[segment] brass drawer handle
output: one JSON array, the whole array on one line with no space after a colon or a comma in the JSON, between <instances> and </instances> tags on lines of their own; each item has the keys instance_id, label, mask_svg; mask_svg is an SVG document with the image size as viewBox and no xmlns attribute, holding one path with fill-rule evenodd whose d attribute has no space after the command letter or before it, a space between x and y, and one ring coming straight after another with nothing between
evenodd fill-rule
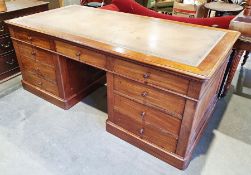
<instances>
[{"instance_id":1,"label":"brass drawer handle","mask_svg":"<svg viewBox=\"0 0 251 175\"><path fill-rule=\"evenodd\" d=\"M141 94L142 97L146 97L148 95L148 91L147 93L146 91Z\"/></svg>"},{"instance_id":2,"label":"brass drawer handle","mask_svg":"<svg viewBox=\"0 0 251 175\"><path fill-rule=\"evenodd\" d=\"M4 25L3 27L2 25L0 31L1 33L5 31Z\"/></svg>"},{"instance_id":3,"label":"brass drawer handle","mask_svg":"<svg viewBox=\"0 0 251 175\"><path fill-rule=\"evenodd\" d=\"M11 47L11 42L6 43L8 44L1 44L1 48L2 47L6 49L10 47Z\"/></svg>"},{"instance_id":4,"label":"brass drawer handle","mask_svg":"<svg viewBox=\"0 0 251 175\"><path fill-rule=\"evenodd\" d=\"M143 119L146 113L147 112L141 112L140 117L141 115L142 120Z\"/></svg>"},{"instance_id":5,"label":"brass drawer handle","mask_svg":"<svg viewBox=\"0 0 251 175\"><path fill-rule=\"evenodd\" d=\"M144 132L144 128L140 129L139 133L142 135Z\"/></svg>"},{"instance_id":6,"label":"brass drawer handle","mask_svg":"<svg viewBox=\"0 0 251 175\"><path fill-rule=\"evenodd\" d=\"M145 78L145 79L150 77L150 73L148 72L143 74L143 78Z\"/></svg>"},{"instance_id":7,"label":"brass drawer handle","mask_svg":"<svg viewBox=\"0 0 251 175\"><path fill-rule=\"evenodd\" d=\"M10 61L6 61L5 63L9 65L13 65L15 62L15 60L13 59Z\"/></svg>"}]
</instances>

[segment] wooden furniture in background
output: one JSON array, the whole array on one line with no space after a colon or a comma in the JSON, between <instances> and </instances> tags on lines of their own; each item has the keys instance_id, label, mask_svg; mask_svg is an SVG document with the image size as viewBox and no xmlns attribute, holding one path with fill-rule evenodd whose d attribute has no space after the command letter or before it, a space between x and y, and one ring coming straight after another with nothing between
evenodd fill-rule
<instances>
[{"instance_id":1,"label":"wooden furniture in background","mask_svg":"<svg viewBox=\"0 0 251 175\"><path fill-rule=\"evenodd\" d=\"M4 20L6 20L14 18L31 14L43 11L48 10L48 2L36 1L22 1L18 0L20 1L10 1L6 2L7 7L7 11L5 12L0 13L0 80L2 80L12 76L16 74L20 71L19 68L15 53L10 37L8 29L4 22Z\"/></svg>"},{"instance_id":2,"label":"wooden furniture in background","mask_svg":"<svg viewBox=\"0 0 251 175\"><path fill-rule=\"evenodd\" d=\"M21 67L23 78L22 82L25 89L65 109L80 101L82 97L96 88L103 78L106 71L108 91L108 118L106 124L107 131L161 159L180 169L186 168L190 161L192 152L200 138L217 101L217 95L219 88L232 46L239 36L237 32L214 28L204 27L135 15L79 6L67 7L8 21L11 34ZM116 25L111 25L110 21L116 21ZM79 17L85 18L84 24ZM170 35L161 35L168 32ZM181 45L190 47L180 47Z\"/></svg>"},{"instance_id":3,"label":"wooden furniture in background","mask_svg":"<svg viewBox=\"0 0 251 175\"><path fill-rule=\"evenodd\" d=\"M229 3L221 1L216 1L218 2L211 2L207 3L203 6L208 9L208 17L212 16L211 15L211 11L216 11L215 16L223 16L225 14L230 15L234 15L238 14L242 9L243 11L243 7L241 5Z\"/></svg>"},{"instance_id":4,"label":"wooden furniture in background","mask_svg":"<svg viewBox=\"0 0 251 175\"><path fill-rule=\"evenodd\" d=\"M241 35L234 47L235 50L234 51L232 58L230 59L229 66L229 71L227 71L225 77L227 78L226 83L223 94L223 96L226 95L227 92L230 87L235 73L239 64L240 60L244 53L244 51L251 51L251 0L247 0L247 4L243 12L242 12L238 15L232 20L230 25L230 29L235 30L241 32ZM247 54L246 57L248 56Z\"/></svg>"}]
</instances>

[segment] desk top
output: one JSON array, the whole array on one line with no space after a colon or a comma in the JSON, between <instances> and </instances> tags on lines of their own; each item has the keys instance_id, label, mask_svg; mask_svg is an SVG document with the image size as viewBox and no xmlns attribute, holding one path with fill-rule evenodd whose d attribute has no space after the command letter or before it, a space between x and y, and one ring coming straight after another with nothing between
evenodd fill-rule
<instances>
[{"instance_id":1,"label":"desk top","mask_svg":"<svg viewBox=\"0 0 251 175\"><path fill-rule=\"evenodd\" d=\"M49 2L40 1L36 0L17 0L13 1L6 1L6 3L7 11L5 12L0 12L0 14L3 13L15 11L24 9L38 6L42 5L49 4Z\"/></svg>"},{"instance_id":2,"label":"desk top","mask_svg":"<svg viewBox=\"0 0 251 175\"><path fill-rule=\"evenodd\" d=\"M14 19L7 21L8 24L29 29L66 40L79 44L89 46L96 49L104 51L138 61L164 68L174 69L191 74L195 74L199 76L204 77L210 74L216 64L220 62L224 54L226 55L238 37L239 33L230 31L212 28L180 23L171 21L117 12L74 5L24 17ZM220 52L216 47L224 47ZM210 70L208 68L209 63L215 65L211 65ZM218 58L211 58L217 56L218 53Z\"/></svg>"}]
</instances>

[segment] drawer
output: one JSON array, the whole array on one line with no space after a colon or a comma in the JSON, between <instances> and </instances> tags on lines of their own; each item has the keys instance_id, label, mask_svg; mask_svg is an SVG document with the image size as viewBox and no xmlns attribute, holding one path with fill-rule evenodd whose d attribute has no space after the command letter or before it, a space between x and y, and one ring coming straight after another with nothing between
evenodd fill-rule
<instances>
[{"instance_id":1,"label":"drawer","mask_svg":"<svg viewBox=\"0 0 251 175\"><path fill-rule=\"evenodd\" d=\"M3 22L5 21L1 21L0 24L0 35L4 35L9 33L8 30L8 29L5 23Z\"/></svg>"},{"instance_id":2,"label":"drawer","mask_svg":"<svg viewBox=\"0 0 251 175\"><path fill-rule=\"evenodd\" d=\"M36 48L33 46L26 44L18 42L19 52L20 50L20 55L23 56L34 59L40 63L43 64L49 65L53 67L54 67L54 62L53 53L46 51L42 49Z\"/></svg>"},{"instance_id":3,"label":"drawer","mask_svg":"<svg viewBox=\"0 0 251 175\"><path fill-rule=\"evenodd\" d=\"M115 95L114 104L115 102L114 109L114 120L113 122L124 129L140 137L141 137L141 134L140 134L142 127L143 129L143 124L142 119L140 115L141 113L140 109L138 109L134 106L132 105L134 104L127 101L123 101L125 98L118 96L120 95ZM123 106L124 105L126 106ZM131 113L128 113L129 112Z\"/></svg>"},{"instance_id":4,"label":"drawer","mask_svg":"<svg viewBox=\"0 0 251 175\"><path fill-rule=\"evenodd\" d=\"M13 52L11 53L10 53L6 55L0 56L0 75L12 70L18 68L18 64L15 53Z\"/></svg>"},{"instance_id":5,"label":"drawer","mask_svg":"<svg viewBox=\"0 0 251 175\"><path fill-rule=\"evenodd\" d=\"M50 39L46 36L42 34L31 32L25 31L27 30L18 29L14 29L14 32L11 33L14 33L14 38L18 39L19 40L24 41L30 44L32 44L39 47L47 49L51 49Z\"/></svg>"},{"instance_id":6,"label":"drawer","mask_svg":"<svg viewBox=\"0 0 251 175\"><path fill-rule=\"evenodd\" d=\"M171 114L178 117L179 119L183 115L185 104L185 98L166 92L155 88L153 88L144 84L139 83L135 81L120 77L115 75L114 78L114 90L130 97L139 101L144 104L151 104L151 105L159 107L165 110Z\"/></svg>"},{"instance_id":7,"label":"drawer","mask_svg":"<svg viewBox=\"0 0 251 175\"><path fill-rule=\"evenodd\" d=\"M4 54L9 52L14 51L14 48L12 44L10 36L4 36L0 38L0 54Z\"/></svg>"},{"instance_id":8,"label":"drawer","mask_svg":"<svg viewBox=\"0 0 251 175\"><path fill-rule=\"evenodd\" d=\"M39 77L35 74L32 72L27 71L23 71L22 74L24 80L29 83L48 92L57 96L59 96L58 88L56 84L45 80Z\"/></svg>"},{"instance_id":9,"label":"drawer","mask_svg":"<svg viewBox=\"0 0 251 175\"><path fill-rule=\"evenodd\" d=\"M114 95L114 123L123 128L145 140L154 144L166 150L174 152L176 148L177 141L177 137L176 137L169 133L175 132L177 135L180 127L180 122L179 120L166 115L158 111L154 110L132 101L124 97L118 95Z\"/></svg>"},{"instance_id":10,"label":"drawer","mask_svg":"<svg viewBox=\"0 0 251 175\"><path fill-rule=\"evenodd\" d=\"M143 136L143 139L155 145L156 145L161 148L171 152L175 152L176 150L177 143L177 139L171 136L165 132L163 132L158 129L153 127L145 126L141 132Z\"/></svg>"},{"instance_id":11,"label":"drawer","mask_svg":"<svg viewBox=\"0 0 251 175\"><path fill-rule=\"evenodd\" d=\"M53 53L40 49L36 48L32 49L34 50L35 58L39 63L45 64L50 66L55 67Z\"/></svg>"},{"instance_id":12,"label":"drawer","mask_svg":"<svg viewBox=\"0 0 251 175\"><path fill-rule=\"evenodd\" d=\"M178 119L166 114L162 112L138 103L126 98L119 95L114 94L114 109L125 116L127 116L136 122L140 122L144 121L145 126L149 127L150 128L155 128L161 132L165 132L173 135L177 138L178 136L181 124L181 120Z\"/></svg>"},{"instance_id":13,"label":"drawer","mask_svg":"<svg viewBox=\"0 0 251 175\"><path fill-rule=\"evenodd\" d=\"M113 66L113 71L119 74L124 75L135 80L143 81L143 82L147 83L167 89L183 94L186 94L188 89L189 81L181 77L170 74L171 73L164 72L150 68L136 64L118 59L113 59L114 67Z\"/></svg>"},{"instance_id":14,"label":"drawer","mask_svg":"<svg viewBox=\"0 0 251 175\"><path fill-rule=\"evenodd\" d=\"M96 52L86 49L75 46L73 46L73 45L58 41L55 41L56 49L56 51L66 56L75 60L80 60L80 61L88 64L93 65L97 67L104 68L106 67L106 56Z\"/></svg>"},{"instance_id":15,"label":"drawer","mask_svg":"<svg viewBox=\"0 0 251 175\"><path fill-rule=\"evenodd\" d=\"M52 82L56 82L56 77L55 68L47 65L43 65L33 59L28 58L23 56L21 56L21 60L22 68L26 71L28 71L32 72L41 78Z\"/></svg>"},{"instance_id":16,"label":"drawer","mask_svg":"<svg viewBox=\"0 0 251 175\"><path fill-rule=\"evenodd\" d=\"M14 44L17 44L14 46L17 46L19 51L20 55L23 56L30 58L33 58L34 56L33 51L33 47L30 45L15 41L14 40Z\"/></svg>"}]
</instances>

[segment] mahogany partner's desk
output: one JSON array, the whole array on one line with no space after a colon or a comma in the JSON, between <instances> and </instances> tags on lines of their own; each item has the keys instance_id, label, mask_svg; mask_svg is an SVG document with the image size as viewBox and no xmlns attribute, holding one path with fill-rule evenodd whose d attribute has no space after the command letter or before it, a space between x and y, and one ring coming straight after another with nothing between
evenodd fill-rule
<instances>
[{"instance_id":1,"label":"mahogany partner's desk","mask_svg":"<svg viewBox=\"0 0 251 175\"><path fill-rule=\"evenodd\" d=\"M228 59L229 54L233 45L239 36L238 32L198 26L110 11L77 6L69 6L67 7L7 21L21 68L23 78L22 82L25 89L65 109L69 108L104 82L104 76L106 71L108 91L108 119L106 125L107 131L167 162L178 168L183 169L188 165L192 151L201 136L217 100L217 94Z\"/></svg>"}]
</instances>

